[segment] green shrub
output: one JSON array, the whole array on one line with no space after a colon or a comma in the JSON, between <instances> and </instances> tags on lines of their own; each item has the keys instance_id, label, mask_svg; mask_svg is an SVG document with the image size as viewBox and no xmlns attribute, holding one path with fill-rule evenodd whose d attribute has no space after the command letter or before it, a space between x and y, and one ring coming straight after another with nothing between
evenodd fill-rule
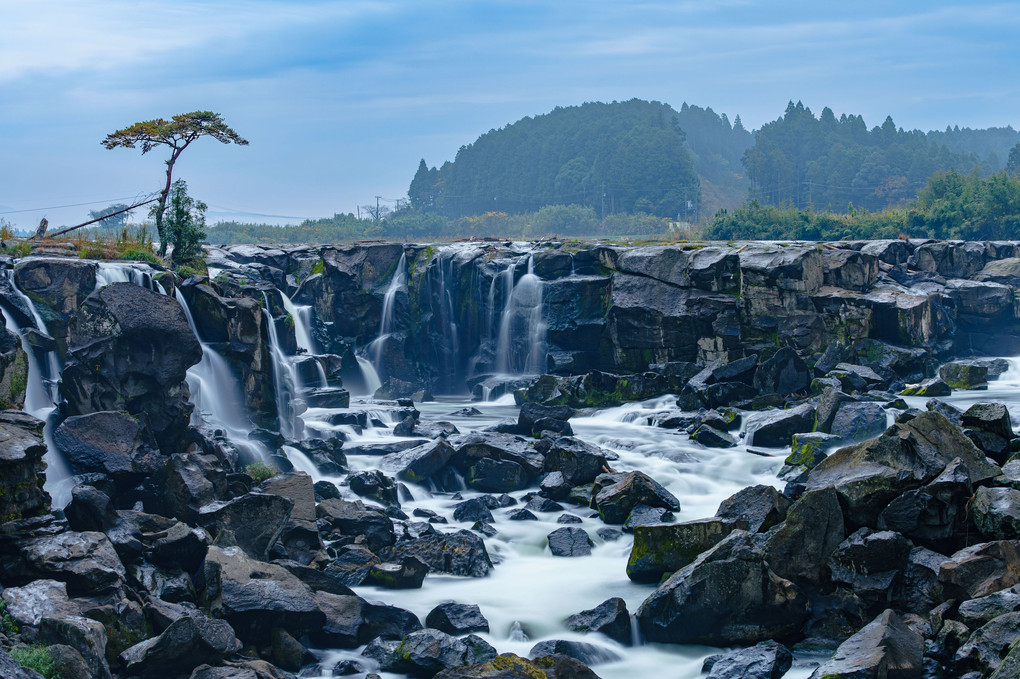
<instances>
[{"instance_id":1,"label":"green shrub","mask_svg":"<svg viewBox=\"0 0 1020 679\"><path fill-rule=\"evenodd\" d=\"M11 636L19 633L20 631L19 627L8 611L6 601L0 600L0 632L6 635Z\"/></svg>"},{"instance_id":2,"label":"green shrub","mask_svg":"<svg viewBox=\"0 0 1020 679\"><path fill-rule=\"evenodd\" d=\"M274 477L278 473L273 468L266 464L261 462L258 462L247 465L246 472L256 483L260 483Z\"/></svg>"},{"instance_id":3,"label":"green shrub","mask_svg":"<svg viewBox=\"0 0 1020 679\"><path fill-rule=\"evenodd\" d=\"M34 670L47 679L59 679L59 675L54 661L47 647L39 645L33 647L21 646L11 649L10 654L15 661L23 667Z\"/></svg>"}]
</instances>

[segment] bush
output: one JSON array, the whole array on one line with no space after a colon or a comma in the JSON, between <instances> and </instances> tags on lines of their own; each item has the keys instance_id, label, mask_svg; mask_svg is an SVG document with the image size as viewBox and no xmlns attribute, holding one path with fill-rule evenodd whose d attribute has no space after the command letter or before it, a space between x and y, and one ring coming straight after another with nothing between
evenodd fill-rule
<instances>
[{"instance_id":1,"label":"bush","mask_svg":"<svg viewBox=\"0 0 1020 679\"><path fill-rule=\"evenodd\" d=\"M0 632L8 636L12 636L19 633L20 631L19 627L8 611L6 601L0 600Z\"/></svg>"},{"instance_id":2,"label":"bush","mask_svg":"<svg viewBox=\"0 0 1020 679\"><path fill-rule=\"evenodd\" d=\"M260 483L276 476L277 472L270 466L261 462L258 462L247 465L246 469L246 474L252 478L256 483Z\"/></svg>"},{"instance_id":3,"label":"bush","mask_svg":"<svg viewBox=\"0 0 1020 679\"><path fill-rule=\"evenodd\" d=\"M11 657L21 666L36 671L47 679L58 679L59 677L55 662L47 647L39 645L34 647L21 646L13 648L10 652Z\"/></svg>"},{"instance_id":4,"label":"bush","mask_svg":"<svg viewBox=\"0 0 1020 679\"><path fill-rule=\"evenodd\" d=\"M205 213L208 205L187 195L187 183L179 179L173 183L163 218L164 231L169 244L173 246L171 257L174 267L189 263L202 253L201 242L206 236ZM155 215L159 205L153 207L150 214Z\"/></svg>"}]
</instances>

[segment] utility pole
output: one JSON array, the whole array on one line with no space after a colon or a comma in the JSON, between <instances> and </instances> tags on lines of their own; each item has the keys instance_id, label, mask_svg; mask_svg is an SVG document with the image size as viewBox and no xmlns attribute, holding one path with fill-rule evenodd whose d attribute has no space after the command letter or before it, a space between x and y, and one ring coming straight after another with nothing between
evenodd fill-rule
<instances>
[{"instance_id":1,"label":"utility pole","mask_svg":"<svg viewBox=\"0 0 1020 679\"><path fill-rule=\"evenodd\" d=\"M379 222L380 216L380 202L381 196L376 195L378 196L374 197L376 198L376 202L375 221Z\"/></svg>"}]
</instances>

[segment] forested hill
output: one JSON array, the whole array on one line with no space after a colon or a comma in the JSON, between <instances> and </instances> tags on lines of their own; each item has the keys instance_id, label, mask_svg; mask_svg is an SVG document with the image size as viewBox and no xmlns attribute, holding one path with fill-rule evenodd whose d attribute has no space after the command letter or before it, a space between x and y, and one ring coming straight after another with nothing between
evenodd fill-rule
<instances>
[{"instance_id":1,"label":"forested hill","mask_svg":"<svg viewBox=\"0 0 1020 679\"><path fill-rule=\"evenodd\" d=\"M454 161L432 169L422 161L407 193L413 209L453 217L491 212L521 213L554 204L577 204L594 208L598 214L644 212L663 217L693 217L700 203L702 189L700 175L725 187L742 182L741 156L752 143L751 135L739 124L735 125L710 110L685 106L680 113L663 103L632 100L624 102L594 103L556 109L548 114L525 118L501 129L491 131L459 150Z\"/></svg>"},{"instance_id":2,"label":"forested hill","mask_svg":"<svg viewBox=\"0 0 1020 679\"><path fill-rule=\"evenodd\" d=\"M943 131L905 131L889 119L869 129L862 116L843 114L838 118L827 106L818 117L801 103L790 103L783 115L753 133L744 128L738 115L731 124L727 115L684 103L678 111L665 104L634 99L626 102L592 103L552 110L491 131L459 150L454 161L430 168L423 159L407 193L413 210L450 217L500 212L519 214L551 205L577 204L594 209L597 215L640 212L694 221L739 204L749 195L766 204L845 211L849 205L874 210L903 205L914 198L931 175L951 168L966 173L976 169L984 176L1003 168L1012 148L1020 142L1020 134L1011 127L976 129L951 127Z\"/></svg>"}]
</instances>

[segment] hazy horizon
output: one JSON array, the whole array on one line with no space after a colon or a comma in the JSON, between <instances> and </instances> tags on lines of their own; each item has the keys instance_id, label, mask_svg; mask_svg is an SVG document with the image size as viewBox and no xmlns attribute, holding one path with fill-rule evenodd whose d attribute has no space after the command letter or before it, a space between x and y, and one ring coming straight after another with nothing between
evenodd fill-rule
<instances>
[{"instance_id":1,"label":"hazy horizon","mask_svg":"<svg viewBox=\"0 0 1020 679\"><path fill-rule=\"evenodd\" d=\"M713 108L753 129L782 115L788 101L801 101L816 113L828 105L837 114L859 114L873 127L889 115L904 129L1016 127L1020 100L1020 61L1014 41L1020 18L1011 3L867 2L841 7L802 2L480 2L444 1L133 3L106 0L85 4L59 0L22 3L0 0L0 147L7 162L0 166L0 216L23 228L33 228L44 214L55 224L83 221L89 211L161 188L165 153L102 149L104 135L137 121L194 110L215 110L252 144L242 148L202 139L183 155L175 171L209 207L212 220L246 212L248 221L293 221L355 211L357 205L404 196L420 158L438 166L486 131L562 106L636 98Z\"/></svg>"}]
</instances>

